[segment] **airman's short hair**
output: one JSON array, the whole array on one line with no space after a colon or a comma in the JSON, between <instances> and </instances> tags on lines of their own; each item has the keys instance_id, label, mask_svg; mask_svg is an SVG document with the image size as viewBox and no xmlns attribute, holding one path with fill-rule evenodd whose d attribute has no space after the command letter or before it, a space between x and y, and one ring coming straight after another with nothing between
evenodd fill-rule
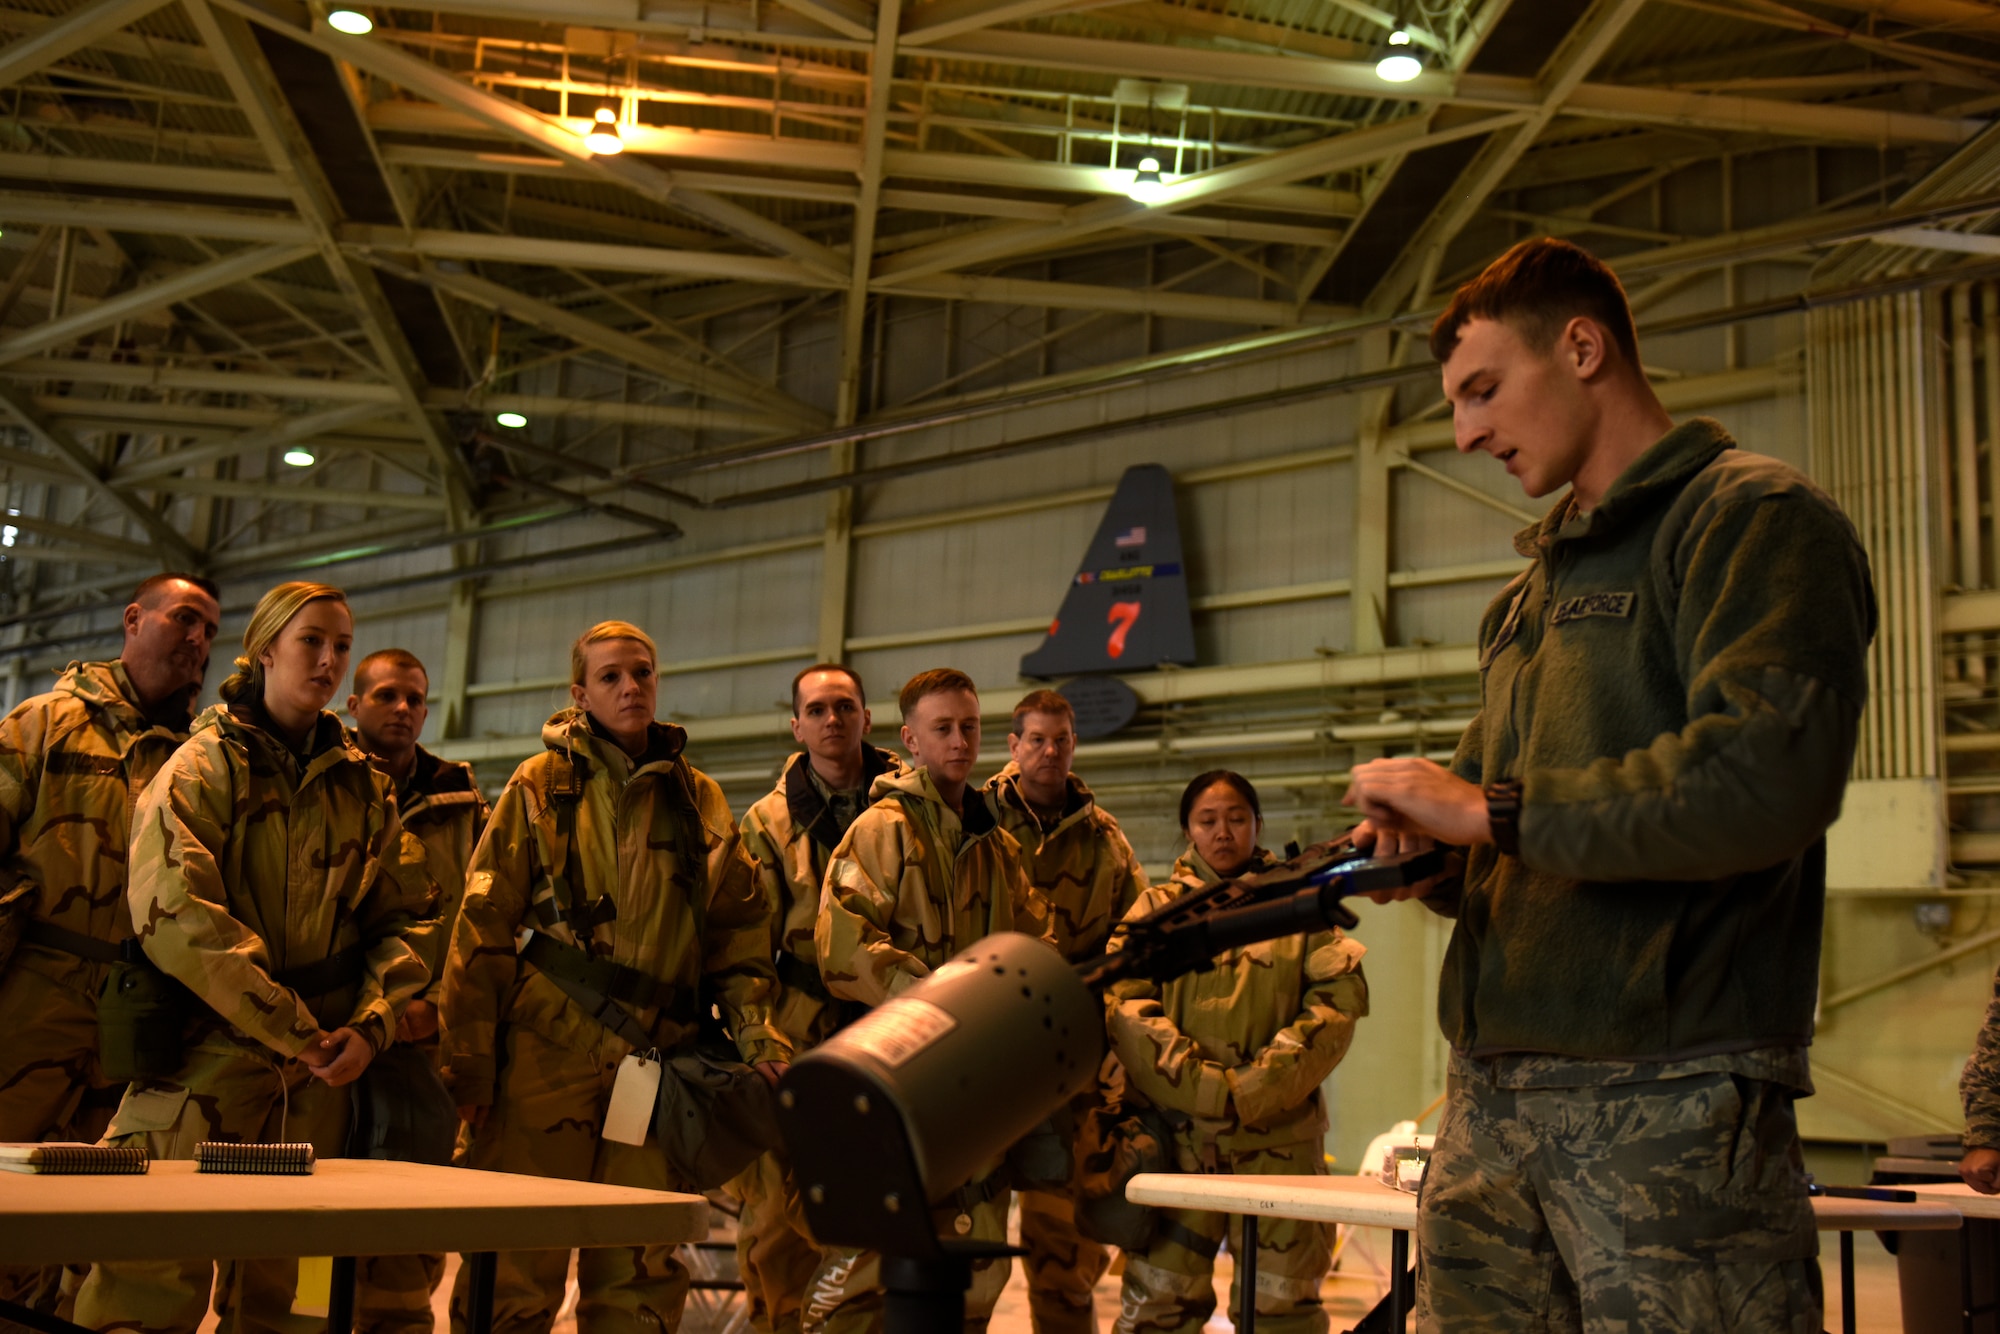
<instances>
[{"instance_id":1,"label":"airman's short hair","mask_svg":"<svg viewBox=\"0 0 2000 1334\"><path fill-rule=\"evenodd\" d=\"M792 715L798 717L801 704L800 689L804 680L810 676L822 672L844 674L854 683L856 693L860 696L862 707L866 708L865 686L857 671L844 664L831 662L821 662L808 667L796 674L792 681L790 694Z\"/></svg>"},{"instance_id":2,"label":"airman's short hair","mask_svg":"<svg viewBox=\"0 0 2000 1334\"><path fill-rule=\"evenodd\" d=\"M156 573L144 579L132 592L127 604L142 604L168 585L177 582L188 583L219 602L220 598L220 588L216 581L201 575L174 571Z\"/></svg>"},{"instance_id":3,"label":"airman's short hair","mask_svg":"<svg viewBox=\"0 0 2000 1334\"><path fill-rule=\"evenodd\" d=\"M428 671L423 662L408 650L400 648L386 648L369 653L356 664L353 674L353 692L358 695L365 693L367 681L372 670L378 667L403 670L413 669L422 673L428 687Z\"/></svg>"},{"instance_id":4,"label":"airman's short hair","mask_svg":"<svg viewBox=\"0 0 2000 1334\"><path fill-rule=\"evenodd\" d=\"M1640 366L1634 322L1624 289L1615 275L1602 261L1569 241L1542 237L1519 242L1458 290L1432 326L1428 348L1438 363L1447 362L1458 345L1461 329L1473 319L1490 319L1510 325L1534 351L1546 352L1569 320L1582 315L1604 327L1635 372Z\"/></svg>"},{"instance_id":5,"label":"airman's short hair","mask_svg":"<svg viewBox=\"0 0 2000 1334\"><path fill-rule=\"evenodd\" d=\"M977 687L969 676L959 670L950 668L936 668L918 674L905 683L899 695L899 706L902 717L907 720L916 706L922 699L935 694L964 691L977 696Z\"/></svg>"},{"instance_id":6,"label":"airman's short hair","mask_svg":"<svg viewBox=\"0 0 2000 1334\"><path fill-rule=\"evenodd\" d=\"M1075 723L1075 711L1070 701L1057 691L1044 688L1031 692L1015 705L1010 726L1011 735L1019 736L1024 734L1026 717L1032 713L1043 713L1068 719L1073 728Z\"/></svg>"},{"instance_id":7,"label":"airman's short hair","mask_svg":"<svg viewBox=\"0 0 2000 1334\"><path fill-rule=\"evenodd\" d=\"M635 625L621 620L608 620L596 624L579 636L571 648L572 685L580 686L585 683L588 665L587 650L590 645L611 640L631 640L642 645L657 669L658 654L655 642L648 634Z\"/></svg>"}]
</instances>

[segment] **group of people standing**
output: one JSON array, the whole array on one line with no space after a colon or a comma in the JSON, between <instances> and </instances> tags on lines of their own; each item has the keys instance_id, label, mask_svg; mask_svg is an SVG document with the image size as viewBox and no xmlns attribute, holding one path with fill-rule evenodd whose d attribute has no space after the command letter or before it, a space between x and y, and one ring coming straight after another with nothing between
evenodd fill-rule
<instances>
[{"instance_id":1,"label":"group of people standing","mask_svg":"<svg viewBox=\"0 0 2000 1334\"><path fill-rule=\"evenodd\" d=\"M353 617L337 587L287 582L257 603L219 704L192 718L220 617L216 586L196 576L159 575L134 591L118 660L77 665L1 722L0 1025L21 1038L0 1051L0 1140L102 1140L186 1160L200 1142L310 1143L321 1157L348 1152L351 1086L392 1043L415 1044L439 1069L463 1122L456 1161L477 1169L685 1190L656 1143L622 1144L601 1133L622 1063L637 1050L683 1051L718 1024L743 1061L775 1084L789 1060L993 931L1025 930L1077 961L1115 947L1113 926L1184 891L1266 865L1257 792L1239 775L1217 770L1189 785L1179 812L1191 844L1166 884L1152 888L1120 827L1072 772L1075 715L1061 694L1037 689L1014 709L1005 770L977 788L982 709L972 680L951 668L919 673L900 692L904 759L868 743L872 720L859 674L829 662L794 678L791 728L801 748L739 826L719 786L686 761L687 732L657 720L657 647L640 627L608 620L573 644L571 699L489 809L469 771L420 747L429 681L420 660L392 648L356 663L346 726L328 708L349 671ZM1358 944L1331 931L1232 951L1212 971L1160 987L1127 985L1108 1004L1111 1042L1139 1091L1171 1118L1183 1167L1323 1173L1321 1086L1367 1007ZM184 1262L0 1271L0 1296L98 1327L193 1334L211 1304L230 1327L301 1331L292 1261ZM856 1334L881 1324L880 1257L817 1244L783 1153L774 1149L728 1187L742 1202L738 1254L757 1331ZM1225 1230L1221 1215L1172 1213L1146 1252L1127 1255L1120 1330L1193 1332L1213 1312L1212 1267ZM1046 1183L1020 1196L1033 1322L1039 1334L1086 1332L1109 1251L1079 1231L1070 1194ZM685 1268L666 1245L578 1252L579 1326L593 1332L673 1330L691 1285ZM1317 1293L1331 1256L1324 1228L1266 1229L1258 1302L1280 1331L1324 1331ZM357 1320L371 1334L429 1330L442 1255L365 1259ZM504 1253L493 1294L497 1329L546 1332L564 1300L570 1252ZM184 1000L170 1027L113 1056L100 1041L100 1001L139 971ZM1003 1239L1013 1194L1008 1166L1000 1161L939 1208L941 1230ZM1011 1263L983 1264L968 1299L968 1325L984 1327Z\"/></svg>"}]
</instances>

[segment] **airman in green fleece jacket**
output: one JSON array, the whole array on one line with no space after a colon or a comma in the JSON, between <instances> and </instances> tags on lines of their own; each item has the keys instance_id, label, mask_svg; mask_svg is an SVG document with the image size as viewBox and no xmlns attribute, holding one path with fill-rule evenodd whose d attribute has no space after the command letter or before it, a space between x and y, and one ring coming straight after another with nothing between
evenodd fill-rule
<instances>
[{"instance_id":1,"label":"airman in green fleece jacket","mask_svg":"<svg viewBox=\"0 0 2000 1334\"><path fill-rule=\"evenodd\" d=\"M1524 241L1460 291L1432 333L1462 450L1492 454L1533 498L1570 489L1515 545L1532 564L1489 607L1479 632L1483 703L1449 768L1406 757L1359 765L1350 797L1383 851L1439 841L1466 849L1463 875L1414 891L1456 922L1440 985L1439 1020L1452 1046L1447 1106L1420 1203L1418 1328L1481 1331L1555 1328L1818 1330L1823 1303L1793 1101L1807 1093L1824 897L1824 832L1838 814L1866 692L1865 654L1876 620L1866 558L1853 528L1830 498L1788 465L1741 451L1714 421L1673 424L1643 378L1624 294L1602 264L1564 241Z\"/></svg>"}]
</instances>

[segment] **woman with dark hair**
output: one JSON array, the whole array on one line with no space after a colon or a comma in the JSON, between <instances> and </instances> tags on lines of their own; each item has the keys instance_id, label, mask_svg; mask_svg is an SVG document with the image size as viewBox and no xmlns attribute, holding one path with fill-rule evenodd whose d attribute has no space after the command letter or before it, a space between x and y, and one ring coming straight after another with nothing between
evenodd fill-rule
<instances>
[{"instance_id":1,"label":"woman with dark hair","mask_svg":"<svg viewBox=\"0 0 2000 1334\"><path fill-rule=\"evenodd\" d=\"M1174 1151L1180 1171L1318 1175L1326 1173L1322 1142L1328 1126L1319 1086L1341 1059L1368 1004L1360 944L1330 929L1228 950L1209 969L1164 984L1123 981L1111 989L1110 1036L1130 1089L1160 1109L1175 1126ZM1227 1232L1233 1250L1240 1242L1240 1222L1220 1213L1161 1209L1150 1246L1126 1257L1117 1334L1196 1334L1214 1312L1213 1263ZM1185 893L1272 865L1278 859L1257 845L1263 822L1257 790L1239 774L1219 769L1196 777L1183 792L1179 819L1190 844L1167 883L1147 891L1127 916L1143 917ZM1256 1307L1259 1327L1275 1334L1325 1334L1329 1324L1318 1294L1331 1260L1332 1229L1325 1224L1266 1219L1259 1230Z\"/></svg>"},{"instance_id":2,"label":"woman with dark hair","mask_svg":"<svg viewBox=\"0 0 2000 1334\"><path fill-rule=\"evenodd\" d=\"M320 1157L343 1152L352 1083L393 1037L399 1012L427 983L426 950L435 896L418 844L402 834L390 783L348 739L339 719L325 709L346 674L353 620L339 588L294 581L268 591L252 614L234 672L221 686L222 704L208 710L137 801L127 898L149 961L192 991L197 1002L171 1075L134 1081L112 1120L107 1143L145 1146L154 1159L191 1159L202 1141L311 1144ZM323 1323L291 1315L297 1268L292 1260L227 1262L217 1284L212 1261L98 1264L79 1292L75 1319L85 1327L194 1332L207 1313L211 1289L224 1328L305 1329Z\"/></svg>"}]
</instances>

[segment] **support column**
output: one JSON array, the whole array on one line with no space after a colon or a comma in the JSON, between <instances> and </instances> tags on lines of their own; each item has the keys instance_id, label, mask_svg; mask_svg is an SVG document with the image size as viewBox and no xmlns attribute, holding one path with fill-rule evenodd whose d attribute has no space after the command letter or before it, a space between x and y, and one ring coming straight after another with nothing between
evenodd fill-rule
<instances>
[{"instance_id":1,"label":"support column","mask_svg":"<svg viewBox=\"0 0 2000 1334\"><path fill-rule=\"evenodd\" d=\"M443 740L460 739L467 734L469 707L468 691L473 657L473 646L478 624L478 604L475 579L461 579L451 584L446 611L446 649L442 672L434 691L441 722L436 735Z\"/></svg>"},{"instance_id":2,"label":"support column","mask_svg":"<svg viewBox=\"0 0 2000 1334\"><path fill-rule=\"evenodd\" d=\"M1354 469L1355 478L1354 545L1350 573L1351 653L1379 652L1388 646L1390 539L1390 454L1385 442L1393 411L1394 389L1369 392L1359 398ZM1369 334L1359 342L1361 373L1386 368L1390 358L1388 334Z\"/></svg>"}]
</instances>

